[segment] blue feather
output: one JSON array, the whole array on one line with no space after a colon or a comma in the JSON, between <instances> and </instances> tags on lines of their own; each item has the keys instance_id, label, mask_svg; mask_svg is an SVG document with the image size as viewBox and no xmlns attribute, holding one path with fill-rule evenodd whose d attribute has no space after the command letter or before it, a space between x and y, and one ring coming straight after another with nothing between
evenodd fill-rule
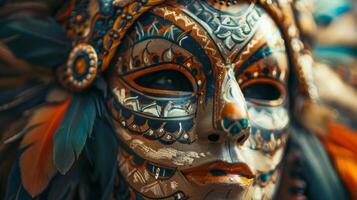
<instances>
[{"instance_id":1,"label":"blue feather","mask_svg":"<svg viewBox=\"0 0 357 200\"><path fill-rule=\"evenodd\" d=\"M97 111L96 106L95 100L96 96L92 94L87 95L75 95L72 100L71 104L60 126L55 135L54 140L54 161L56 166L60 173L65 174L70 170L73 164L78 158L82 151L86 143L87 139L91 135Z\"/></svg>"}]
</instances>

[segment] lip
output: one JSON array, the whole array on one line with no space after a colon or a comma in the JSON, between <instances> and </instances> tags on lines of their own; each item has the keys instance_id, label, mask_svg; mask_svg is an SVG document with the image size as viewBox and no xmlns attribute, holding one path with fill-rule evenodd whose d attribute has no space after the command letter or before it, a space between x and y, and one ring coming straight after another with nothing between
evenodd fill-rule
<instances>
[{"instance_id":1,"label":"lip","mask_svg":"<svg viewBox=\"0 0 357 200\"><path fill-rule=\"evenodd\" d=\"M208 163L200 166L185 170L183 172L187 179L194 182L205 185L207 184L214 185L233 185L245 188L249 186L254 182L255 176L251 169L246 164L242 163L238 163L232 164L220 161L221 162Z\"/></svg>"}]
</instances>

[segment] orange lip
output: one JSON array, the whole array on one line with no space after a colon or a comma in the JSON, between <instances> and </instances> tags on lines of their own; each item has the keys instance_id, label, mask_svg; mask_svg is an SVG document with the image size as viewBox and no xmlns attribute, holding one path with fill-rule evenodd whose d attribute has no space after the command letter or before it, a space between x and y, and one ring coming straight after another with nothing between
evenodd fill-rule
<instances>
[{"instance_id":1,"label":"orange lip","mask_svg":"<svg viewBox=\"0 0 357 200\"><path fill-rule=\"evenodd\" d=\"M215 162L208 164L202 165L197 167L185 170L183 172L188 179L194 182L202 184L220 184L237 185L241 187L246 187L252 184L254 180L255 176L248 166L244 163L232 164L224 162Z\"/></svg>"}]
</instances>

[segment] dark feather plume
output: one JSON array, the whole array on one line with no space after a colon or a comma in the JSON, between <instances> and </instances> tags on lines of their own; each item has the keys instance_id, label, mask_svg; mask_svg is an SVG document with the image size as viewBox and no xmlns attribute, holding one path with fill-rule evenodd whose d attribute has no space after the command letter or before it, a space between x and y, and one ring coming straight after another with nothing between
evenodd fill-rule
<instances>
[{"instance_id":1,"label":"dark feather plume","mask_svg":"<svg viewBox=\"0 0 357 200\"><path fill-rule=\"evenodd\" d=\"M94 126L93 137L89 141L87 148L88 149L87 154L91 154L86 157L91 157L94 169L94 179L99 182L100 188L101 199L105 200L109 198L109 196L113 189L114 180L116 176L117 169L117 165L116 161L117 159L118 143L117 138L113 129L109 121L106 121L101 119L97 119Z\"/></svg>"}]
</instances>

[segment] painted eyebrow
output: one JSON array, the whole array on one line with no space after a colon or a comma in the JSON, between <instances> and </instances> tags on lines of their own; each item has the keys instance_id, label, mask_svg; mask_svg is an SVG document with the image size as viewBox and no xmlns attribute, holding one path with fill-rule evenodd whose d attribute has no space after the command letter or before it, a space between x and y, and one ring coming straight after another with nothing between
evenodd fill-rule
<instances>
[{"instance_id":1,"label":"painted eyebrow","mask_svg":"<svg viewBox=\"0 0 357 200\"><path fill-rule=\"evenodd\" d=\"M260 47L260 48L243 63L238 69L236 73L238 73L238 74L242 72L251 65L258 61L259 61L275 53L279 52L283 52L283 51L278 45L274 48L272 48L265 43Z\"/></svg>"}]
</instances>

